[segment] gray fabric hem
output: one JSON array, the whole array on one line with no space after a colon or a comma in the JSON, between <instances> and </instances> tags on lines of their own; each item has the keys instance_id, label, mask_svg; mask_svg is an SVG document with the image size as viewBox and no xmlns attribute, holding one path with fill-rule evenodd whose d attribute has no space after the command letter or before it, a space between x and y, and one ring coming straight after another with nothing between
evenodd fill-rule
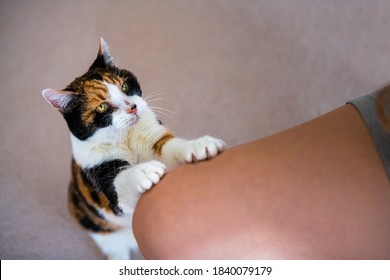
<instances>
[{"instance_id":1,"label":"gray fabric hem","mask_svg":"<svg viewBox=\"0 0 390 280\"><path fill-rule=\"evenodd\" d=\"M352 105L358 110L360 114L367 126L373 140L379 153L386 171L389 179L390 179L390 132L385 129L379 119L376 108L376 102L379 91L375 93L358 98L346 103Z\"/></svg>"}]
</instances>

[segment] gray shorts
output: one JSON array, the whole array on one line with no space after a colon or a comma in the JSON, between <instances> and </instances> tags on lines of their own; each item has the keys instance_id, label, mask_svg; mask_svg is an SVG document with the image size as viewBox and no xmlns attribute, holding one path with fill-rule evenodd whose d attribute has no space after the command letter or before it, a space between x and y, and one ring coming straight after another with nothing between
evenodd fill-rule
<instances>
[{"instance_id":1,"label":"gray shorts","mask_svg":"<svg viewBox=\"0 0 390 280\"><path fill-rule=\"evenodd\" d=\"M355 106L360 113L368 128L374 142L380 155L388 176L390 179L390 132L385 129L382 124L378 117L376 107L376 102L379 91L375 93L358 98L347 103Z\"/></svg>"}]
</instances>

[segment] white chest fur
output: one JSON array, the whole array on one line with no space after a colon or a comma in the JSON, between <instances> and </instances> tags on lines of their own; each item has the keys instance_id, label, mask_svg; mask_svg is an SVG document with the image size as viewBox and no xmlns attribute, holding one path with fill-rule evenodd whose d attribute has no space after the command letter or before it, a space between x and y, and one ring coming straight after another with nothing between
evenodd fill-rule
<instances>
[{"instance_id":1,"label":"white chest fur","mask_svg":"<svg viewBox=\"0 0 390 280\"><path fill-rule=\"evenodd\" d=\"M71 140L74 158L79 165L83 168L87 168L92 167L104 161L116 159L121 159L127 161L132 165L151 160L154 158L152 146L168 131L164 126L158 124L156 115L147 107L138 121L126 130L119 131L111 126L100 129L92 136L83 142L71 134Z\"/></svg>"}]
</instances>

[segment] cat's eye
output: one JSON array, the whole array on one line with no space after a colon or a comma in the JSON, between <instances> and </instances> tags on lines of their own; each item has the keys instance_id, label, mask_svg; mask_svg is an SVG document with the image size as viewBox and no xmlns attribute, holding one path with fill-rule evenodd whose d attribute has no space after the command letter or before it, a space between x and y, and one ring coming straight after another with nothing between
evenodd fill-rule
<instances>
[{"instance_id":1,"label":"cat's eye","mask_svg":"<svg viewBox=\"0 0 390 280\"><path fill-rule=\"evenodd\" d=\"M123 93L128 93L129 89L129 87L127 83L123 83L121 89Z\"/></svg>"},{"instance_id":2,"label":"cat's eye","mask_svg":"<svg viewBox=\"0 0 390 280\"><path fill-rule=\"evenodd\" d=\"M108 103L104 102L102 103L96 107L95 111L99 113L103 113L107 112L108 108L109 110L109 106Z\"/></svg>"}]
</instances>

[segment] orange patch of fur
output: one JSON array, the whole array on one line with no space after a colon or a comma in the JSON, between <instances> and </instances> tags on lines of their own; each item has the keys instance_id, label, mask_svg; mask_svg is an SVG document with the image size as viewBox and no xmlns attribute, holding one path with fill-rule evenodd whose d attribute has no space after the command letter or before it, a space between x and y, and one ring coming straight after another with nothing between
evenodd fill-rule
<instances>
[{"instance_id":1,"label":"orange patch of fur","mask_svg":"<svg viewBox=\"0 0 390 280\"><path fill-rule=\"evenodd\" d=\"M175 137L170 133L169 132L165 134L153 145L153 149L156 154L161 155L163 146L170 140Z\"/></svg>"},{"instance_id":2,"label":"orange patch of fur","mask_svg":"<svg viewBox=\"0 0 390 280\"><path fill-rule=\"evenodd\" d=\"M84 89L87 94L88 100L87 104L88 104L86 109L82 116L82 118L87 125L93 122L93 118L95 114L95 110L97 106L98 106L103 102L105 102L108 98L108 90L106 86L100 81L96 80L92 80L90 81L86 81L84 84Z\"/></svg>"},{"instance_id":3,"label":"orange patch of fur","mask_svg":"<svg viewBox=\"0 0 390 280\"><path fill-rule=\"evenodd\" d=\"M108 73L103 73L102 76L104 80L108 83L119 86L117 87L120 88L121 88L123 83L124 83L124 79L121 77L115 76Z\"/></svg>"},{"instance_id":4,"label":"orange patch of fur","mask_svg":"<svg viewBox=\"0 0 390 280\"><path fill-rule=\"evenodd\" d=\"M82 116L82 118L87 125L92 124L95 113L95 109L103 102L108 102L108 90L106 86L102 81L96 80L90 80L85 82L83 85L84 90L86 93L88 98L87 107L85 111ZM118 86L119 89L124 82L123 78L114 76L107 73L103 73L102 76L105 82Z\"/></svg>"},{"instance_id":5,"label":"orange patch of fur","mask_svg":"<svg viewBox=\"0 0 390 280\"><path fill-rule=\"evenodd\" d=\"M114 225L102 218L98 216L94 213L88 208L87 204L96 209L104 208L108 212L112 212L107 198L103 194L99 194L99 205L93 200L89 186L85 184L85 183L81 176L81 169L73 160L72 164L73 178L76 182L72 181L69 186L68 197L68 202L70 211L73 217L78 221L84 219L82 218L87 218L92 221L96 225L108 232L116 231L122 227ZM75 205L74 201L72 199L73 195L78 198L79 204ZM87 203L83 203L83 197L86 202Z\"/></svg>"}]
</instances>

